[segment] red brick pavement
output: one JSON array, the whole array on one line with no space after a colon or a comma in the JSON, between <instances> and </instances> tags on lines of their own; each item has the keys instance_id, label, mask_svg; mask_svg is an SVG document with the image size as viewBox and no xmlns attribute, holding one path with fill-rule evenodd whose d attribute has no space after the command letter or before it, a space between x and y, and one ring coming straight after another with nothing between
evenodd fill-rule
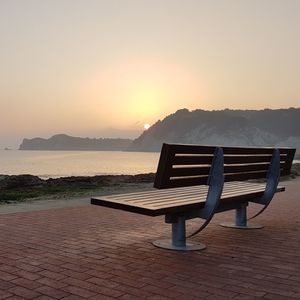
<instances>
[{"instance_id":1,"label":"red brick pavement","mask_svg":"<svg viewBox=\"0 0 300 300\"><path fill-rule=\"evenodd\" d=\"M231 219L232 213L218 214L208 228L193 239L207 243L208 249L198 252L176 252L155 248L150 242L158 238L168 237L170 228L161 217L153 218L95 206L44 210L44 211L0 215L0 299L12 300L23 299L142 299L234 299L238 300L261 299L300 299L300 180L287 183L287 192L279 194L265 213L255 221L265 224L264 230L246 231L223 228L217 222ZM189 230L195 229L199 221L190 221Z\"/></svg>"}]
</instances>

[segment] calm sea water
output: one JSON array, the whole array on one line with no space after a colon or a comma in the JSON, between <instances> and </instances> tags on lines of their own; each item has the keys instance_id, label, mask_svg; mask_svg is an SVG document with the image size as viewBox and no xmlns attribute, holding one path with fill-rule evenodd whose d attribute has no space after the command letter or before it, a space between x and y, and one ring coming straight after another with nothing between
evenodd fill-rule
<instances>
[{"instance_id":1,"label":"calm sea water","mask_svg":"<svg viewBox=\"0 0 300 300\"><path fill-rule=\"evenodd\" d=\"M0 150L0 174L16 175L21 174L30 174L38 176L42 178L52 178L68 176L89 176L113 174L111 175L126 174L133 175L143 173L156 172L159 157L159 153L155 153L110 151L27 151L9 150L11 151ZM294 162L300 163L300 160L295 160Z\"/></svg>"},{"instance_id":2,"label":"calm sea water","mask_svg":"<svg viewBox=\"0 0 300 300\"><path fill-rule=\"evenodd\" d=\"M9 150L11 151L0 150L0 174L16 175L19 174L29 174L36 175L42 178L51 178L69 176L88 176L112 174L112 175L123 174L130 174L130 175L142 173L156 172L156 169L159 157L159 153L130 152L112 151L27 151Z\"/></svg>"}]
</instances>

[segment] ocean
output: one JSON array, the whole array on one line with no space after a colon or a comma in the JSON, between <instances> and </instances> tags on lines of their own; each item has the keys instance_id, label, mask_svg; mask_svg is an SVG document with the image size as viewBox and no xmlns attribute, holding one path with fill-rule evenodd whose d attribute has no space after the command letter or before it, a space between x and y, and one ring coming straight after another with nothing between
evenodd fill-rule
<instances>
[{"instance_id":1,"label":"ocean","mask_svg":"<svg viewBox=\"0 0 300 300\"><path fill-rule=\"evenodd\" d=\"M0 174L12 175L27 174L35 175L44 179L71 176L84 176L107 175L113 175L126 174L131 175L143 173L156 172L159 157L159 153L155 152L133 152L111 151L31 151L9 150L0 150Z\"/></svg>"},{"instance_id":2,"label":"ocean","mask_svg":"<svg viewBox=\"0 0 300 300\"><path fill-rule=\"evenodd\" d=\"M36 151L0 150L0 174L12 175L27 174L35 175L44 179L71 176L84 176L107 175L116 175L125 174L130 175L153 172L156 172L159 157L159 153L155 152L133 152L111 151ZM300 163L298 159L293 163Z\"/></svg>"}]
</instances>

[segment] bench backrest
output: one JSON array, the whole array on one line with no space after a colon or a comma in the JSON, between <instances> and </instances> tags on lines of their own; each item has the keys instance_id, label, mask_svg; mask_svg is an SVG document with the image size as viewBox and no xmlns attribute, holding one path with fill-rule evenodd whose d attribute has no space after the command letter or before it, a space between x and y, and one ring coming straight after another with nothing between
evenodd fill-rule
<instances>
[{"instance_id":1,"label":"bench backrest","mask_svg":"<svg viewBox=\"0 0 300 300\"><path fill-rule=\"evenodd\" d=\"M154 184L154 187L159 189L199 185L207 185L209 173L216 146L183 145L179 144L167 144L163 143ZM225 181L238 181L252 179L266 178L267 173L271 160L274 148L222 147L224 154L224 169ZM296 149L290 148L278 148L280 151L280 162L281 176L289 175Z\"/></svg>"}]
</instances>

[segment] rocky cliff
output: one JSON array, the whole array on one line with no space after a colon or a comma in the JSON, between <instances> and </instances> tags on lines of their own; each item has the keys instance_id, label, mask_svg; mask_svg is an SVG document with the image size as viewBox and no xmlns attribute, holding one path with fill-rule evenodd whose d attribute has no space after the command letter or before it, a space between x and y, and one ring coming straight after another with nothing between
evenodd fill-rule
<instances>
[{"instance_id":1,"label":"rocky cliff","mask_svg":"<svg viewBox=\"0 0 300 300\"><path fill-rule=\"evenodd\" d=\"M90 151L94 150L103 151L117 151L124 150L128 148L132 141L133 140L127 139L117 139L101 138L97 139L74 137L63 134L55 135L48 139L40 138L27 139L25 138L19 148L21 150L81 150Z\"/></svg>"},{"instance_id":2,"label":"rocky cliff","mask_svg":"<svg viewBox=\"0 0 300 300\"><path fill-rule=\"evenodd\" d=\"M267 109L263 110L230 110L210 111L198 110L190 111L186 109L179 110L175 113L168 116L163 120L156 123L146 131L138 138L134 140L129 149L132 151L160 151L162 142L175 143L184 143L193 144L235 146L283 146L300 148L300 109L291 108L274 110Z\"/></svg>"}]
</instances>

